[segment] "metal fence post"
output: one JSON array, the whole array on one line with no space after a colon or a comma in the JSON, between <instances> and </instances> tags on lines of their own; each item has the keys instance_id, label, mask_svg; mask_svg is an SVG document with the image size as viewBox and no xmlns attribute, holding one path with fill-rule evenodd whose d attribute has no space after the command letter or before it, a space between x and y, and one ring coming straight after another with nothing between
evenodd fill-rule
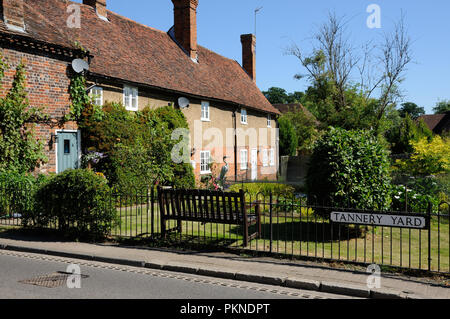
<instances>
[{"instance_id":1,"label":"metal fence post","mask_svg":"<svg viewBox=\"0 0 450 319\"><path fill-rule=\"evenodd\" d=\"M432 260L431 255L431 228L432 208L432 204L433 203L429 202L428 207L428 229L428 270L431 271L431 264Z\"/></svg>"},{"instance_id":2,"label":"metal fence post","mask_svg":"<svg viewBox=\"0 0 450 319\"><path fill-rule=\"evenodd\" d=\"M273 251L273 199L272 192L270 192L269 201L270 201L269 205L270 223L270 253L274 252Z\"/></svg>"},{"instance_id":3,"label":"metal fence post","mask_svg":"<svg viewBox=\"0 0 450 319\"><path fill-rule=\"evenodd\" d=\"M151 187L150 204L151 224L151 237L154 238L154 212L155 198L154 193L155 189L153 184ZM148 224L148 221L147 222Z\"/></svg>"}]
</instances>

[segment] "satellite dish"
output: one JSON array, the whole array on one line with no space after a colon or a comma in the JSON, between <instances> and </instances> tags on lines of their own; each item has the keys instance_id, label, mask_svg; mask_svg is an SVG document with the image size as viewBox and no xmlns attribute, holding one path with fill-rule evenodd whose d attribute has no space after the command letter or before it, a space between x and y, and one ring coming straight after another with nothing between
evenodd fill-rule
<instances>
[{"instance_id":1,"label":"satellite dish","mask_svg":"<svg viewBox=\"0 0 450 319\"><path fill-rule=\"evenodd\" d=\"M186 98L184 97L180 97L178 100L178 104L181 109L183 109L189 106L190 105L190 101Z\"/></svg>"},{"instance_id":2,"label":"satellite dish","mask_svg":"<svg viewBox=\"0 0 450 319\"><path fill-rule=\"evenodd\" d=\"M89 70L89 64L85 61L81 59L76 59L72 61L72 66L73 70L77 73L80 73L86 70L86 71Z\"/></svg>"}]
</instances>

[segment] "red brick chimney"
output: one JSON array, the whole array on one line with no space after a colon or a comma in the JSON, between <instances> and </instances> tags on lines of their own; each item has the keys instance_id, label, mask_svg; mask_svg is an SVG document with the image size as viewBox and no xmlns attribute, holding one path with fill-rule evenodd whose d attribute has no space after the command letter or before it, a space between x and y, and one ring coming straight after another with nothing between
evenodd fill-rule
<instances>
[{"instance_id":1,"label":"red brick chimney","mask_svg":"<svg viewBox=\"0 0 450 319\"><path fill-rule=\"evenodd\" d=\"M180 45L186 50L188 54L192 59L197 60L197 14L198 0L172 0L174 7L174 30L175 38Z\"/></svg>"},{"instance_id":2,"label":"red brick chimney","mask_svg":"<svg viewBox=\"0 0 450 319\"><path fill-rule=\"evenodd\" d=\"M24 31L25 27L24 20L24 11L23 0L0 0L1 5L2 17L4 21L8 28L13 29L19 31L19 30Z\"/></svg>"},{"instance_id":3,"label":"red brick chimney","mask_svg":"<svg viewBox=\"0 0 450 319\"><path fill-rule=\"evenodd\" d=\"M242 67L248 74L255 83L256 81L256 37L252 34L245 34L241 36L242 50Z\"/></svg>"},{"instance_id":4,"label":"red brick chimney","mask_svg":"<svg viewBox=\"0 0 450 319\"><path fill-rule=\"evenodd\" d=\"M106 18L107 16L106 4L106 0L83 0L83 4L88 5L94 8L99 16L104 17Z\"/></svg>"}]
</instances>

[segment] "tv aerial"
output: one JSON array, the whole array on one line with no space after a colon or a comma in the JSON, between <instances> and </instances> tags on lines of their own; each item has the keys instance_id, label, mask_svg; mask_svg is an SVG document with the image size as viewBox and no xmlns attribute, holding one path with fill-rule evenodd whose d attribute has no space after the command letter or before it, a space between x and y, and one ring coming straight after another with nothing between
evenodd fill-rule
<instances>
[{"instance_id":1,"label":"tv aerial","mask_svg":"<svg viewBox=\"0 0 450 319\"><path fill-rule=\"evenodd\" d=\"M184 109L188 107L189 107L190 103L190 102L187 98L183 97L180 97L178 100L178 104L180 108L180 109Z\"/></svg>"}]
</instances>

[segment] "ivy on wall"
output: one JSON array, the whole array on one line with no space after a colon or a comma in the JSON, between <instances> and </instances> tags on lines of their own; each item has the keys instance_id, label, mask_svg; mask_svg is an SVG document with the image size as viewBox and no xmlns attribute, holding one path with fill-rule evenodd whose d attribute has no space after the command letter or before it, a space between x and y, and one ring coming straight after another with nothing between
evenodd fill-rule
<instances>
[{"instance_id":1,"label":"ivy on wall","mask_svg":"<svg viewBox=\"0 0 450 319\"><path fill-rule=\"evenodd\" d=\"M73 120L78 121L81 119L82 113L85 107L90 103L90 99L86 90L86 80L83 74L75 74L71 79L69 90L70 95L72 102L70 113L66 116L66 120Z\"/></svg>"}]
</instances>

